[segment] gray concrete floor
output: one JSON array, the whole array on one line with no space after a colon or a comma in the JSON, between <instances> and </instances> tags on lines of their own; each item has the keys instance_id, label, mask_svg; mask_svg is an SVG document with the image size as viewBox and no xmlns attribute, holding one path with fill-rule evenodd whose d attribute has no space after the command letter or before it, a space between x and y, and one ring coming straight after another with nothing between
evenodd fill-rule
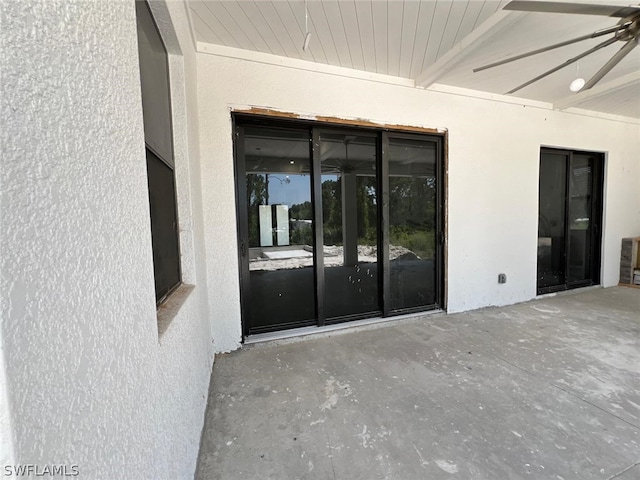
<instances>
[{"instance_id":1,"label":"gray concrete floor","mask_svg":"<svg viewBox=\"0 0 640 480\"><path fill-rule=\"evenodd\" d=\"M256 346L216 357L196 479L446 479L450 478L503 480L514 479L640 479L640 289L618 287L575 292L502 308L492 308L460 314L428 316L406 322L326 336Z\"/></svg>"}]
</instances>

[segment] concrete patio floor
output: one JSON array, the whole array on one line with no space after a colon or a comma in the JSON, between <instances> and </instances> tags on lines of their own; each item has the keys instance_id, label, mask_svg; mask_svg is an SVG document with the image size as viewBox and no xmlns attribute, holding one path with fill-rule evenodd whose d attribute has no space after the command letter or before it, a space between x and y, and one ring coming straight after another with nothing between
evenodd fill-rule
<instances>
[{"instance_id":1,"label":"concrete patio floor","mask_svg":"<svg viewBox=\"0 0 640 480\"><path fill-rule=\"evenodd\" d=\"M599 479L640 480L640 289L617 287L574 292L511 306L449 315L435 315L345 332L253 346L234 353L216 356L196 479L401 479Z\"/></svg>"}]
</instances>

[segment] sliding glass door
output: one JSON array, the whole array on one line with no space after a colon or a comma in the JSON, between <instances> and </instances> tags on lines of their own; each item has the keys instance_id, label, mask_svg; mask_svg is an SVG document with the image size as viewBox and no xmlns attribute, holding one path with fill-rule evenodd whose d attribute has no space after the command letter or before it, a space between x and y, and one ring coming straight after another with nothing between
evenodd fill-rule
<instances>
[{"instance_id":1,"label":"sliding glass door","mask_svg":"<svg viewBox=\"0 0 640 480\"><path fill-rule=\"evenodd\" d=\"M602 207L602 178L603 160L600 154L549 149L542 149L540 160L538 248L538 267L537 286L539 294L598 284L599 280L600 250Z\"/></svg>"},{"instance_id":2,"label":"sliding glass door","mask_svg":"<svg viewBox=\"0 0 640 480\"><path fill-rule=\"evenodd\" d=\"M241 267L243 271L243 317L253 333L315 324L316 313L314 264L312 199L308 134L304 131L255 127L240 128L238 164L240 196L239 203Z\"/></svg>"},{"instance_id":3,"label":"sliding glass door","mask_svg":"<svg viewBox=\"0 0 640 480\"><path fill-rule=\"evenodd\" d=\"M542 152L540 162L539 207L538 236L538 290L562 285L566 283L566 202L566 173L568 156L562 153Z\"/></svg>"},{"instance_id":4,"label":"sliding glass door","mask_svg":"<svg viewBox=\"0 0 640 480\"><path fill-rule=\"evenodd\" d=\"M319 158L321 166L322 231L324 270L324 313L327 321L381 311L378 292L378 210L376 136L359 134L321 131L319 135Z\"/></svg>"},{"instance_id":5,"label":"sliding glass door","mask_svg":"<svg viewBox=\"0 0 640 480\"><path fill-rule=\"evenodd\" d=\"M390 133L373 129L326 127L315 123L281 122L236 117L236 168L243 327L245 336L288 328L327 324L443 307L443 244L442 138L438 136Z\"/></svg>"},{"instance_id":6,"label":"sliding glass door","mask_svg":"<svg viewBox=\"0 0 640 480\"><path fill-rule=\"evenodd\" d=\"M594 183L594 174L596 157L578 153L572 155L569 162L568 209L568 253L567 286L597 283L598 278L593 278L593 264L594 257L599 256L594 250L594 244L599 244L599 240L594 237L601 217L601 211L594 208L594 192L596 199L600 194L593 189L598 187Z\"/></svg>"},{"instance_id":7,"label":"sliding glass door","mask_svg":"<svg viewBox=\"0 0 640 480\"><path fill-rule=\"evenodd\" d=\"M389 142L389 230L390 310L394 311L437 304L438 288L436 277L437 261L437 233L439 229L438 208L438 195L439 183L437 173L438 144L431 140L412 137L390 137Z\"/></svg>"}]
</instances>

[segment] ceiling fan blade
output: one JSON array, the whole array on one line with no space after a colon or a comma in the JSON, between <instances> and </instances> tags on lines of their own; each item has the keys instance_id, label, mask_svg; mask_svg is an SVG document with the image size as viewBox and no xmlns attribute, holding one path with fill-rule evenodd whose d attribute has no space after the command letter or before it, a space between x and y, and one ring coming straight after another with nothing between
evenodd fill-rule
<instances>
[{"instance_id":1,"label":"ceiling fan blade","mask_svg":"<svg viewBox=\"0 0 640 480\"><path fill-rule=\"evenodd\" d=\"M555 13L597 15L621 18L626 18L640 13L640 7L626 6L604 5L582 3L551 2L547 2L519 0L514 0L505 6L503 10L510 10L530 12Z\"/></svg>"},{"instance_id":2,"label":"ceiling fan blade","mask_svg":"<svg viewBox=\"0 0 640 480\"><path fill-rule=\"evenodd\" d=\"M637 39L632 38L597 72L586 82L582 90L586 90L591 88L595 85L627 55L638 45Z\"/></svg>"},{"instance_id":3,"label":"ceiling fan blade","mask_svg":"<svg viewBox=\"0 0 640 480\"><path fill-rule=\"evenodd\" d=\"M524 58L558 48L585 40L601 36L615 32L628 26L632 22L627 22L623 24L619 24L612 27L597 31L593 33L578 37L562 42L538 49L521 54L496 62L473 69L474 73L512 62Z\"/></svg>"},{"instance_id":4,"label":"ceiling fan blade","mask_svg":"<svg viewBox=\"0 0 640 480\"><path fill-rule=\"evenodd\" d=\"M605 41L586 51L549 70L538 76L513 89L505 94L510 94L514 93L523 88L561 69L581 59L598 50L614 43L618 40L614 37Z\"/></svg>"}]
</instances>

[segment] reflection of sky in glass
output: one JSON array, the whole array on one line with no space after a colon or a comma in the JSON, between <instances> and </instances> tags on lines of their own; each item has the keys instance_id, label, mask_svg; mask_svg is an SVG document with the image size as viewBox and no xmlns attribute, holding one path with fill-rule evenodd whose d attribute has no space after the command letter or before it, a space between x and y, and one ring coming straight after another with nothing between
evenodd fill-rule
<instances>
[{"instance_id":1,"label":"reflection of sky in glass","mask_svg":"<svg viewBox=\"0 0 640 480\"><path fill-rule=\"evenodd\" d=\"M310 177L307 175L275 175L269 174L269 204L282 204L290 206L306 202L311 200L311 194ZM322 174L322 183L329 181L337 182L341 176L337 175L332 175ZM367 193L374 197L375 204L375 186L367 187ZM290 182L287 183L287 177Z\"/></svg>"},{"instance_id":2,"label":"reflection of sky in glass","mask_svg":"<svg viewBox=\"0 0 640 480\"><path fill-rule=\"evenodd\" d=\"M310 177L307 175L273 175L269 174L269 204L281 204L290 206L312 200L311 199ZM286 181L288 176L289 182Z\"/></svg>"}]
</instances>

